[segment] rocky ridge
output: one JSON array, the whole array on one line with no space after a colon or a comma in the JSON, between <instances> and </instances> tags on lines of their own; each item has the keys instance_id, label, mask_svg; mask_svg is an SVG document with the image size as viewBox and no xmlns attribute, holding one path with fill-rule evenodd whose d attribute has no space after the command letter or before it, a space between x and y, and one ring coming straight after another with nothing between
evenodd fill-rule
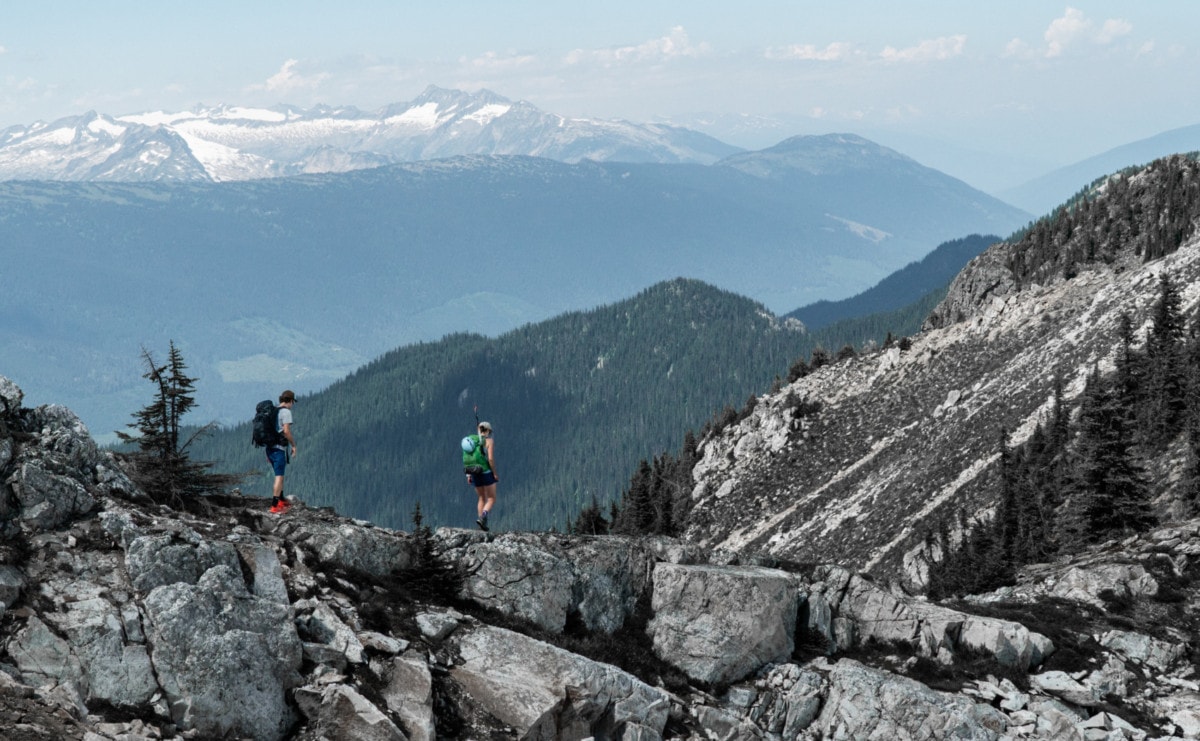
<instances>
[{"instance_id":1,"label":"rocky ridge","mask_svg":"<svg viewBox=\"0 0 1200 741\"><path fill-rule=\"evenodd\" d=\"M1181 312L1192 317L1200 306L1200 241L1194 235L1173 253L1147 263L1129 246L1110 259L1071 269L1062 267L1022 286L1010 267L1014 244L998 243L962 270L924 330L904 343L824 366L760 399L746 417L700 442L703 458L696 468L687 540L733 552L757 551L800 562L812 562L834 552L846 567L864 570L917 591L924 587L929 554L923 541L933 525L961 509L981 519L995 506L993 485L1003 432L1013 445L1023 443L1052 408L1055 378L1063 379L1066 402L1076 399L1093 368L1111 372L1120 343L1118 327L1123 314L1131 318L1138 344L1144 337L1163 274L1181 288ZM1161 462L1165 475L1154 506L1168 520L1182 512L1172 485L1181 456L1170 454Z\"/></svg>"},{"instance_id":2,"label":"rocky ridge","mask_svg":"<svg viewBox=\"0 0 1200 741\"><path fill-rule=\"evenodd\" d=\"M668 538L591 537L440 529L432 537L433 549L462 582L448 599L422 599L410 590L422 549L419 534L388 530L299 504L284 518L266 514L266 502L232 495L198 499L182 512L154 503L137 489L70 411L58 406L23 408L21 389L0 376L0 726L8 739L317 738L742 739L905 737L1135 739L1171 735L1200 738L1200 695L1191 634L1143 627L1137 611L1193 610L1198 596L1187 581L1200 547L1200 522L1190 522L1081 555L1075 562L1029 568L1018 587L960 606L939 605L894 593L860 573L832 564L808 567L723 552ZM1088 605L1105 604L1118 596L1127 607L1116 623ZM627 662L638 675L602 658Z\"/></svg>"}]
</instances>

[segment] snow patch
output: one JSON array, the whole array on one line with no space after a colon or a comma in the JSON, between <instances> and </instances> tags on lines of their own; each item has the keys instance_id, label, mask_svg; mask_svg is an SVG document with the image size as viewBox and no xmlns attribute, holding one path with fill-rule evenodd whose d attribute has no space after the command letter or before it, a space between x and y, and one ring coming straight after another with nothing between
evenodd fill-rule
<instances>
[{"instance_id":1,"label":"snow patch","mask_svg":"<svg viewBox=\"0 0 1200 741\"><path fill-rule=\"evenodd\" d=\"M849 231L862 238L877 244L881 242L885 239L894 235L885 231L844 218L826 213L825 216L844 225Z\"/></svg>"},{"instance_id":2,"label":"snow patch","mask_svg":"<svg viewBox=\"0 0 1200 741\"><path fill-rule=\"evenodd\" d=\"M87 130L97 133L105 133L117 138L125 132L125 127L120 126L108 119L97 117L88 123Z\"/></svg>"},{"instance_id":3,"label":"snow patch","mask_svg":"<svg viewBox=\"0 0 1200 741\"><path fill-rule=\"evenodd\" d=\"M430 102L406 110L402 114L385 119L383 123L391 125L407 125L430 129L436 128L439 120L437 103Z\"/></svg>"},{"instance_id":4,"label":"snow patch","mask_svg":"<svg viewBox=\"0 0 1200 741\"><path fill-rule=\"evenodd\" d=\"M505 114L511 109L511 105L495 104L490 104L484 106L472 113L464 116L464 120L476 122L482 125L486 125L495 119Z\"/></svg>"}]
</instances>

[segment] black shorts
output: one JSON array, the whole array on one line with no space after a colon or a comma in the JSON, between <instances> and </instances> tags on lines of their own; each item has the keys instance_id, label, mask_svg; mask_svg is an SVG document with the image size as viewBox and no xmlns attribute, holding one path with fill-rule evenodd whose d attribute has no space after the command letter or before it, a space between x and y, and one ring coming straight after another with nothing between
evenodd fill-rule
<instances>
[{"instance_id":1,"label":"black shorts","mask_svg":"<svg viewBox=\"0 0 1200 741\"><path fill-rule=\"evenodd\" d=\"M488 471L481 474L472 474L468 477L472 486L479 487L484 487L498 482L493 472Z\"/></svg>"}]
</instances>

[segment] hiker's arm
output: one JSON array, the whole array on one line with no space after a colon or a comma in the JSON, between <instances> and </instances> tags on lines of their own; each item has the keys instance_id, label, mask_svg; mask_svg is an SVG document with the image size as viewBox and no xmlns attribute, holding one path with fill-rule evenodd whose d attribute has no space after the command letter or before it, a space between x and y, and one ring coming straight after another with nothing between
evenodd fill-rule
<instances>
[{"instance_id":1,"label":"hiker's arm","mask_svg":"<svg viewBox=\"0 0 1200 741\"><path fill-rule=\"evenodd\" d=\"M498 480L498 474L495 463L494 449L495 445L494 441L490 436L487 440L486 451L488 461L494 477Z\"/></svg>"},{"instance_id":2,"label":"hiker's arm","mask_svg":"<svg viewBox=\"0 0 1200 741\"><path fill-rule=\"evenodd\" d=\"M283 434L290 444L293 455L296 450L296 444L295 439L291 431L291 423L287 423L283 425Z\"/></svg>"}]
</instances>

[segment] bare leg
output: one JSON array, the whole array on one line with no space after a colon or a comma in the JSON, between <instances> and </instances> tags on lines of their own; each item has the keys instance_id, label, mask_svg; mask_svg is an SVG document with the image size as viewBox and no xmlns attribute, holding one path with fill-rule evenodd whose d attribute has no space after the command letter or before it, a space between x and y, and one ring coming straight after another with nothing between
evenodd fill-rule
<instances>
[{"instance_id":1,"label":"bare leg","mask_svg":"<svg viewBox=\"0 0 1200 741\"><path fill-rule=\"evenodd\" d=\"M497 484L493 483L479 490L479 500L478 507L480 516L491 512L495 506Z\"/></svg>"}]
</instances>

